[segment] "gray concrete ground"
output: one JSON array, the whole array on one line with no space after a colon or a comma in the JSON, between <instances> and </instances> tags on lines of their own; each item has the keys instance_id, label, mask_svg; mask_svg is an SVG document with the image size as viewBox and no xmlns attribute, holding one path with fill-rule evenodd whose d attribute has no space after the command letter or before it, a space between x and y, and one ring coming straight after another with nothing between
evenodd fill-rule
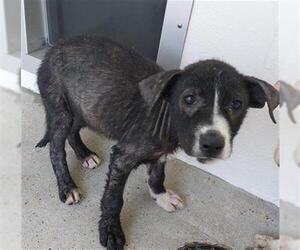
<instances>
[{"instance_id":1,"label":"gray concrete ground","mask_svg":"<svg viewBox=\"0 0 300 250\"><path fill-rule=\"evenodd\" d=\"M15 250L21 248L21 167L21 151L20 147L21 135L21 104L20 95L11 92L0 88L0 249L7 250Z\"/></svg>"},{"instance_id":2,"label":"gray concrete ground","mask_svg":"<svg viewBox=\"0 0 300 250\"><path fill-rule=\"evenodd\" d=\"M234 249L241 250L254 245L254 234L264 234L276 236L278 233L279 215L277 207L237 188L205 172L177 160L168 160L166 186L185 197L186 208L171 214L164 211L156 205L149 195L146 184L146 168L142 166L131 175L124 194L125 198L124 208L121 215L121 219L126 236L128 249L176 249L186 242L195 241L207 241L229 245ZM23 221L22 225L23 247L29 249L99 249L97 226L100 214L100 200L104 185L107 169L107 156L111 143L97 135L88 131L83 131L85 142L106 161L102 166L94 170L85 170L81 168L69 146L67 146L68 162L71 173L76 182L83 192L84 198L80 204L72 206L68 206L61 203L58 198L55 179L49 159L48 148L35 150L34 146L43 135L44 131L44 113L38 96L28 93L24 93L22 99L23 108L22 119L23 124L22 141L22 207Z\"/></svg>"},{"instance_id":3,"label":"gray concrete ground","mask_svg":"<svg viewBox=\"0 0 300 250\"><path fill-rule=\"evenodd\" d=\"M280 203L280 234L282 235L291 237L295 239L300 239L300 208L288 202L282 201Z\"/></svg>"}]
</instances>

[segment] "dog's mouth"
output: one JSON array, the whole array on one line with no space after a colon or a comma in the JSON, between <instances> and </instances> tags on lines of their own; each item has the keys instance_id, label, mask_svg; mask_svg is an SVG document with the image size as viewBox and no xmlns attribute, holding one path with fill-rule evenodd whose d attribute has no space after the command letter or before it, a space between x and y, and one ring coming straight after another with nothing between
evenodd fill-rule
<instances>
[{"instance_id":1,"label":"dog's mouth","mask_svg":"<svg viewBox=\"0 0 300 250\"><path fill-rule=\"evenodd\" d=\"M212 161L223 160L220 158L206 157L197 157L197 161L203 164L210 163L214 162Z\"/></svg>"}]
</instances>

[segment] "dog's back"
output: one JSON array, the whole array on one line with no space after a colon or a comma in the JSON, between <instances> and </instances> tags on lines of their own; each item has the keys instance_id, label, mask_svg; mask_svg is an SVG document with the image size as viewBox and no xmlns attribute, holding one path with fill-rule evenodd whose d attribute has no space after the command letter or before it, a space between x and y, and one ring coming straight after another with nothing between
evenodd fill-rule
<instances>
[{"instance_id":1,"label":"dog's back","mask_svg":"<svg viewBox=\"0 0 300 250\"><path fill-rule=\"evenodd\" d=\"M41 95L45 106L48 120L51 113L51 105L68 110L84 126L88 126L103 133L112 138L117 139L122 136L123 132L127 130L125 121L132 120L140 108L144 104L138 89L138 82L147 77L161 70L157 65L141 56L133 50L107 39L100 39L93 37L80 37L66 41L61 41L56 45L49 49L44 59L38 72L38 83ZM114 115L110 115L113 109Z\"/></svg>"}]
</instances>

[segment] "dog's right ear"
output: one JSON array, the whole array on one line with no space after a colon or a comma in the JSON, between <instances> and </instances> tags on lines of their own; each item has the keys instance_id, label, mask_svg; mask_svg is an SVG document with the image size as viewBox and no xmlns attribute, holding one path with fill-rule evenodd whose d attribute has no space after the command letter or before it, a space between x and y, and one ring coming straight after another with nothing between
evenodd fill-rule
<instances>
[{"instance_id":1,"label":"dog's right ear","mask_svg":"<svg viewBox=\"0 0 300 250\"><path fill-rule=\"evenodd\" d=\"M249 93L250 100L249 101L249 106L253 108L260 108L264 107L265 103L266 102L268 106L269 112L270 117L273 122L276 123L276 121L273 114L273 110L279 105L279 93L273 86L262 80L251 76L244 76L244 80L246 81Z\"/></svg>"},{"instance_id":2,"label":"dog's right ear","mask_svg":"<svg viewBox=\"0 0 300 250\"><path fill-rule=\"evenodd\" d=\"M158 73L147 78L139 82L139 89L142 96L145 101L149 107L153 107L162 94L167 88L176 77L180 74L181 70L169 70L171 71L166 71Z\"/></svg>"}]
</instances>

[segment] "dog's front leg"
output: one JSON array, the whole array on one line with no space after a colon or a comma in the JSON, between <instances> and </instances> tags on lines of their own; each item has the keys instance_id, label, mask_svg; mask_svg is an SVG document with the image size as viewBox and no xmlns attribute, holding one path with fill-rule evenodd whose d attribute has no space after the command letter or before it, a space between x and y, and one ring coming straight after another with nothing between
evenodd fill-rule
<instances>
[{"instance_id":1,"label":"dog's front leg","mask_svg":"<svg viewBox=\"0 0 300 250\"><path fill-rule=\"evenodd\" d=\"M123 193L126 181L132 169L138 165L136 160L134 156L127 153L126 154L126 150L122 150L122 148L115 146L111 155L108 175L104 193L101 202L101 218L99 223L100 243L108 249L123 249L125 242L125 237L121 226L120 219L120 214L123 204Z\"/></svg>"},{"instance_id":2,"label":"dog's front leg","mask_svg":"<svg viewBox=\"0 0 300 250\"><path fill-rule=\"evenodd\" d=\"M158 206L169 212L174 212L178 207L179 209L184 207L184 203L182 199L176 193L171 190L165 188L164 184L165 176L165 169L166 159L167 158L163 157L161 159L148 165L148 175L149 173L148 185L151 197L155 200Z\"/></svg>"}]
</instances>

